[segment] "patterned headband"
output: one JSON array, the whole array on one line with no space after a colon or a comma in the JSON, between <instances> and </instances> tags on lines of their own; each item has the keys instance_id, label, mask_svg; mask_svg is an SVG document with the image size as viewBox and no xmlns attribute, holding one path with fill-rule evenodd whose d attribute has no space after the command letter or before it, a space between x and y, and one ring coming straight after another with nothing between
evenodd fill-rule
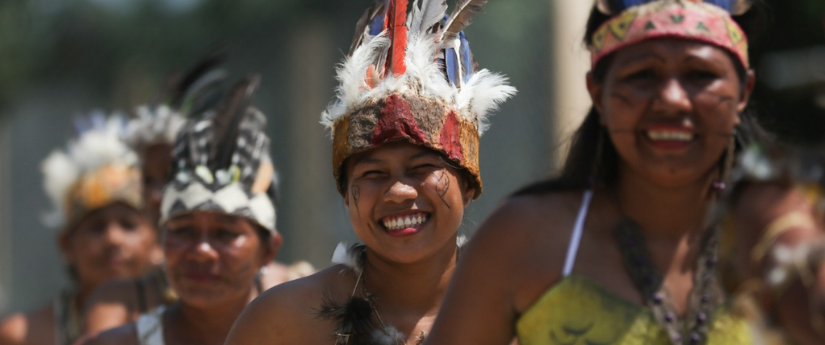
<instances>
[{"instance_id":1,"label":"patterned headband","mask_svg":"<svg viewBox=\"0 0 825 345\"><path fill-rule=\"evenodd\" d=\"M680 38L708 43L724 49L734 54L745 68L749 68L748 43L745 33L726 10L714 4L704 2L668 0L660 0L629 8L605 23L594 33L591 49L592 67L596 66L601 59L625 47L651 39L662 38Z\"/></svg>"}]
</instances>

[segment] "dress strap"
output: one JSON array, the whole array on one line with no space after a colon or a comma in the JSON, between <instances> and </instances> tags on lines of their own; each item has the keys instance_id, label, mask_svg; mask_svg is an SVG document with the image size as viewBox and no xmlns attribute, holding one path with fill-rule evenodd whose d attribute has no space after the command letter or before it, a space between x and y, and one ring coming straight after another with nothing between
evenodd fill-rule
<instances>
[{"instance_id":1,"label":"dress strap","mask_svg":"<svg viewBox=\"0 0 825 345\"><path fill-rule=\"evenodd\" d=\"M563 269L563 277L569 276L572 272L574 266L577 253L579 248L585 222L593 194L592 190L586 190L584 194L581 206L578 213L568 248Z\"/></svg>"},{"instance_id":2,"label":"dress strap","mask_svg":"<svg viewBox=\"0 0 825 345\"><path fill-rule=\"evenodd\" d=\"M138 344L143 345L164 345L162 316L165 310L164 305L151 312L140 315L139 319L136 321L136 325L138 340Z\"/></svg>"}]
</instances>

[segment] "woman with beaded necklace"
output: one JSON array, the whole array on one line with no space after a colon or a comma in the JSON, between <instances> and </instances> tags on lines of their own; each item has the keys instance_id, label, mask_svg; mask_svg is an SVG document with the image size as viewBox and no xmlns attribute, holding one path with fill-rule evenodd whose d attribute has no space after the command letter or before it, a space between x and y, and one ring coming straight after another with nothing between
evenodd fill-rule
<instances>
[{"instance_id":1,"label":"woman with beaded necklace","mask_svg":"<svg viewBox=\"0 0 825 345\"><path fill-rule=\"evenodd\" d=\"M364 243L347 249L341 246L332 259L338 264L309 277L280 285L266 292L247 308L234 326L226 344L236 345L263 344L420 344L426 336L438 310L458 257L458 230L465 206L482 192L478 161L478 138L485 128L485 115L516 91L502 77L485 70L476 70L462 29L479 9L477 5L460 7L447 16L447 4L442 1L415 1L408 19L408 2L401 0L379 0L369 9L356 28L356 37L350 55L338 70L338 101L323 114L323 121L333 133L333 171L355 232Z\"/></svg>"},{"instance_id":2,"label":"woman with beaded necklace","mask_svg":"<svg viewBox=\"0 0 825 345\"><path fill-rule=\"evenodd\" d=\"M483 224L464 254L428 344L504 344L516 334L521 345L556 344L749 344L747 324L728 310L716 277L717 227L710 210L724 185L737 148L750 133L751 121L744 113L755 80L749 68L746 34L732 17L747 11L746 1L628 0L598 0L587 26L586 43L592 54L592 71L586 76L593 107L576 134L561 177L527 187L511 198Z\"/></svg>"}]
</instances>

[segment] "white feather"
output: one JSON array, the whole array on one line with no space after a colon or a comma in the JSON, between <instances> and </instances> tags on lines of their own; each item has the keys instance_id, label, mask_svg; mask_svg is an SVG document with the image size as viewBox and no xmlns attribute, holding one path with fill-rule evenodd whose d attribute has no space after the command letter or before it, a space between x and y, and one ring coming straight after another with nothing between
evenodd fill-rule
<instances>
[{"instance_id":1,"label":"white feather","mask_svg":"<svg viewBox=\"0 0 825 345\"><path fill-rule=\"evenodd\" d=\"M186 122L185 118L165 105L160 105L153 109L148 106L144 106L138 107L136 111L138 117L130 120L121 138L134 149L138 149L156 144L174 144L178 132L182 129Z\"/></svg>"},{"instance_id":2,"label":"white feather","mask_svg":"<svg viewBox=\"0 0 825 345\"><path fill-rule=\"evenodd\" d=\"M504 101L514 95L518 91L513 87L507 84L507 78L502 75L491 72L485 69L476 72L458 92L456 99L458 108L465 118L470 117L475 117L475 122L478 126L479 131L479 135L483 134L489 126L487 120L489 114L497 108Z\"/></svg>"},{"instance_id":3,"label":"white feather","mask_svg":"<svg viewBox=\"0 0 825 345\"><path fill-rule=\"evenodd\" d=\"M333 254L332 260L331 260L333 264L341 264L354 269L358 268L358 259L355 255L351 255L352 253L349 246L346 243L342 242L337 245L337 246Z\"/></svg>"},{"instance_id":4,"label":"white feather","mask_svg":"<svg viewBox=\"0 0 825 345\"><path fill-rule=\"evenodd\" d=\"M118 164L130 166L137 165L138 157L121 139L124 127L124 118L118 114L111 116L102 123L96 123L93 128L81 134L79 138L69 142L66 151L54 150L41 164L41 170L44 175L43 188L53 205L53 210L43 219L48 226L57 227L62 226L66 199L66 194L82 175L96 170L105 165Z\"/></svg>"},{"instance_id":5,"label":"white feather","mask_svg":"<svg viewBox=\"0 0 825 345\"><path fill-rule=\"evenodd\" d=\"M446 3L442 0L424 0L419 8L419 1L415 2L412 12L407 21L409 32L405 62L407 71L401 76L387 75L372 89L365 82L367 68L371 65L382 66L388 52L389 42L385 32L361 45L337 69L337 78L340 84L336 90L337 98L322 114L321 123L331 130L340 117L345 115L365 102L383 99L394 93L398 93L438 100L452 106L463 118L476 123L480 135L488 128L487 117L501 103L516 93L516 88L507 85L507 78L501 75L482 70L475 73L459 88L454 87L447 79L437 58L439 49L443 48L444 42L437 42L440 34L428 33L420 27L428 25L428 21L439 22L446 12Z\"/></svg>"},{"instance_id":6,"label":"white feather","mask_svg":"<svg viewBox=\"0 0 825 345\"><path fill-rule=\"evenodd\" d=\"M351 56L342 63L337 70L337 79L340 83L336 91L338 101L327 109L322 116L322 123L330 129L338 118L346 112L347 106L356 104L361 101L361 95L369 88L366 82L366 72L369 66L374 64L379 59L379 55L383 50L383 48L389 46L390 41L383 32L374 38L369 40L356 49Z\"/></svg>"}]
</instances>

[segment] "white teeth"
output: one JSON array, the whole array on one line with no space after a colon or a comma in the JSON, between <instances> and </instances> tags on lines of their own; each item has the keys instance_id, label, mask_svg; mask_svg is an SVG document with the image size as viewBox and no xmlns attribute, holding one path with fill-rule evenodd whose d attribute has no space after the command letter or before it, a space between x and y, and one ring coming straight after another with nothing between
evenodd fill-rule
<instances>
[{"instance_id":1,"label":"white teeth","mask_svg":"<svg viewBox=\"0 0 825 345\"><path fill-rule=\"evenodd\" d=\"M657 140L680 141L691 141L694 135L692 133L680 131L648 131L647 133L648 137L652 140Z\"/></svg>"},{"instance_id":2,"label":"white teeth","mask_svg":"<svg viewBox=\"0 0 825 345\"><path fill-rule=\"evenodd\" d=\"M391 230L397 230L417 226L427 221L427 214L414 214L416 215L401 216L403 217L386 218L382 220L382 224L387 228Z\"/></svg>"}]
</instances>

